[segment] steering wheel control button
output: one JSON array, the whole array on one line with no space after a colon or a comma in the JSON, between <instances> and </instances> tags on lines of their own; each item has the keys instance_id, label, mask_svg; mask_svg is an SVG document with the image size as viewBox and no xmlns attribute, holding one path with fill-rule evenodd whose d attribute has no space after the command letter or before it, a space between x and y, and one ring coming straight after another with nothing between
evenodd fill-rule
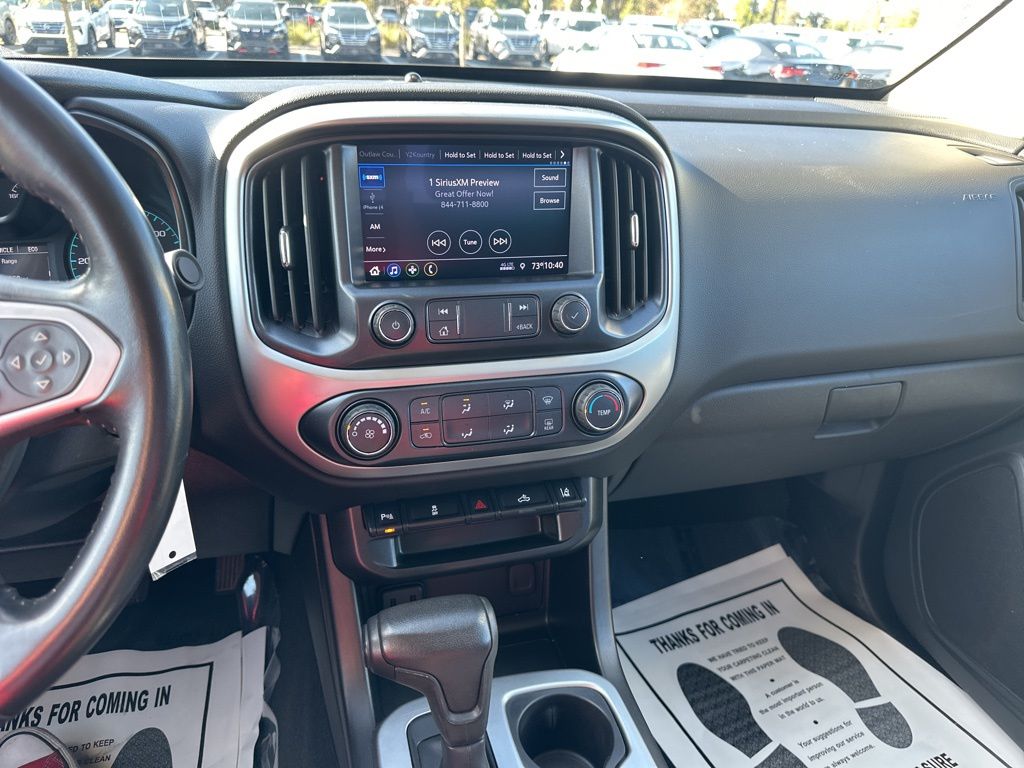
<instances>
[{"instance_id":1,"label":"steering wheel control button","mask_svg":"<svg viewBox=\"0 0 1024 768\"><path fill-rule=\"evenodd\" d=\"M499 506L503 517L509 517L521 514L540 514L554 510L554 504L546 487L541 484L525 484L518 486L512 486L500 489L497 493Z\"/></svg>"},{"instance_id":2,"label":"steering wheel control button","mask_svg":"<svg viewBox=\"0 0 1024 768\"><path fill-rule=\"evenodd\" d=\"M410 310L402 304L390 303L381 306L375 311L371 320L371 328L374 336L378 342L386 346L396 347L405 344L413 335L415 328L415 320Z\"/></svg>"},{"instance_id":3,"label":"steering wheel control button","mask_svg":"<svg viewBox=\"0 0 1024 768\"><path fill-rule=\"evenodd\" d=\"M385 455L394 447L397 437L397 421L390 409L380 403L364 402L353 406L346 411L338 425L338 439L349 454L362 459L371 459Z\"/></svg>"},{"instance_id":4,"label":"steering wheel control button","mask_svg":"<svg viewBox=\"0 0 1024 768\"><path fill-rule=\"evenodd\" d=\"M577 394L574 403L574 417L577 424L582 431L595 435L607 433L618 427L624 416L624 401L621 392L613 385L603 382L595 382L584 386Z\"/></svg>"},{"instance_id":5,"label":"steering wheel control button","mask_svg":"<svg viewBox=\"0 0 1024 768\"><path fill-rule=\"evenodd\" d=\"M39 349L33 352L29 359L30 365L33 371L44 373L48 371L53 367L54 361L54 356L49 350L45 349Z\"/></svg>"},{"instance_id":6,"label":"steering wheel control button","mask_svg":"<svg viewBox=\"0 0 1024 768\"><path fill-rule=\"evenodd\" d=\"M590 304L583 297L570 294L558 298L552 307L550 316L552 325L559 333L566 335L574 335L584 330L590 322L591 314Z\"/></svg>"},{"instance_id":7,"label":"steering wheel control button","mask_svg":"<svg viewBox=\"0 0 1024 768\"><path fill-rule=\"evenodd\" d=\"M3 374L12 387L20 393L36 400L46 400L61 396L72 390L80 378L84 365L84 351L76 335L68 328L55 324L29 326L14 334L3 351Z\"/></svg>"}]
</instances>

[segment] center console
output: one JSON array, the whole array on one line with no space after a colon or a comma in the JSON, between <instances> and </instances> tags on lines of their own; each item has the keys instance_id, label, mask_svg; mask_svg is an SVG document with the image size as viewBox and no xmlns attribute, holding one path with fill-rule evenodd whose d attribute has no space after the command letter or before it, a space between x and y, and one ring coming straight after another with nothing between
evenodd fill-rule
<instances>
[{"instance_id":1,"label":"center console","mask_svg":"<svg viewBox=\"0 0 1024 768\"><path fill-rule=\"evenodd\" d=\"M332 609L350 606L335 627L341 665L360 659L381 677L368 684L364 668L344 670L345 699L365 702L347 711L347 718L378 717L378 761L385 768L517 767L658 765L624 699L621 671L613 676L608 595L595 597L594 581L607 504L606 466L629 466L629 439L650 422L673 376L679 325L678 207L671 161L657 139L639 124L615 114L582 108L436 101L364 102L305 106L273 118L242 137L228 154L225 198L227 263L232 319L246 391L256 417L283 448L345 494L320 525ZM469 685L490 675L495 660L471 640L484 625L510 639L491 689ZM456 595L493 599L496 613L482 623ZM437 666L464 645L465 668L483 665L484 675L460 675L460 665ZM363 646L351 632L363 615L380 617ZM427 698L399 706L395 682L420 690ZM441 598L447 607L431 612L422 604Z\"/></svg>"}]
</instances>

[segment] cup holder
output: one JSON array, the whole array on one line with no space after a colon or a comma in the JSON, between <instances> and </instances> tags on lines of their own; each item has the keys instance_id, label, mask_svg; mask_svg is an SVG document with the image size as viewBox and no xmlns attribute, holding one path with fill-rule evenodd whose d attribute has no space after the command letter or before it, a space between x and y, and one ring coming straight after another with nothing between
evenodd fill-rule
<instances>
[{"instance_id":1,"label":"cup holder","mask_svg":"<svg viewBox=\"0 0 1024 768\"><path fill-rule=\"evenodd\" d=\"M522 694L513 698L508 705L509 717L521 756L527 766L541 768L616 768L625 756L626 750L619 725L603 696L590 689L578 689Z\"/></svg>"}]
</instances>

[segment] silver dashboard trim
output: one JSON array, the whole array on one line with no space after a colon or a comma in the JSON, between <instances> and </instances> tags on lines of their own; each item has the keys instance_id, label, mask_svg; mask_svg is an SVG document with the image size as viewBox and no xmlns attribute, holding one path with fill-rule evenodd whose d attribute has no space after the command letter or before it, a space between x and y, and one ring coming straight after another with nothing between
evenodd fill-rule
<instances>
[{"instance_id":1,"label":"silver dashboard trim","mask_svg":"<svg viewBox=\"0 0 1024 768\"><path fill-rule=\"evenodd\" d=\"M655 762L646 745L622 698L608 680L592 673L580 670L554 670L494 678L493 682L487 734L498 768L528 768L520 757L506 714L506 707L511 698L517 694L569 688L586 688L595 691L603 697L618 720L627 749L627 755L617 768L650 768ZM413 764L408 748L407 729L412 721L430 711L425 699L421 698L404 705L393 712L380 726L376 738L378 768L412 768Z\"/></svg>"},{"instance_id":2,"label":"silver dashboard trim","mask_svg":"<svg viewBox=\"0 0 1024 768\"><path fill-rule=\"evenodd\" d=\"M285 448L313 467L332 476L360 479L419 476L492 467L497 463L508 466L579 457L602 451L622 441L642 423L667 390L673 372L678 335L680 267L678 206L672 162L659 144L636 124L611 113L572 107L499 104L482 105L464 102L360 102L308 106L276 117L242 139L227 159L225 212L227 270L232 318L244 383L254 411L264 426ZM664 242L669 245L665 312L658 324L639 339L611 351L515 360L381 369L342 370L307 363L273 350L259 338L251 318L245 247L245 182L249 169L293 135L367 127L417 129L427 125L463 128L503 128L513 135L527 129L592 131L626 138L640 145L658 167L666 208ZM299 421L311 408L331 398L358 390L478 382L504 378L557 375L589 371L614 371L630 376L642 385L645 398L633 419L614 435L597 443L494 457L463 459L402 466L351 466L331 460L314 450L299 434Z\"/></svg>"}]
</instances>

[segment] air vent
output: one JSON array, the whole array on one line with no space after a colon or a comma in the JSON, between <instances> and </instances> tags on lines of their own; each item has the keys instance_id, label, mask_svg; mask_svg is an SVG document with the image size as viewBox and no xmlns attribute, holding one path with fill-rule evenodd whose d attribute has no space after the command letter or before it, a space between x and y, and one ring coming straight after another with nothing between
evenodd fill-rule
<instances>
[{"instance_id":1,"label":"air vent","mask_svg":"<svg viewBox=\"0 0 1024 768\"><path fill-rule=\"evenodd\" d=\"M266 325L277 325L308 336L318 337L330 332L336 313L336 298L332 288L334 281L325 153L321 150L310 150L289 155L261 167L254 177L250 188L252 217L249 229L251 266L255 286L258 312Z\"/></svg>"},{"instance_id":2,"label":"air vent","mask_svg":"<svg viewBox=\"0 0 1024 768\"><path fill-rule=\"evenodd\" d=\"M661 306L664 265L662 236L662 212L658 190L658 176L655 167L638 156L614 152L602 152L600 163L604 236L604 259L606 312L612 319L623 320L647 306Z\"/></svg>"}]
</instances>

